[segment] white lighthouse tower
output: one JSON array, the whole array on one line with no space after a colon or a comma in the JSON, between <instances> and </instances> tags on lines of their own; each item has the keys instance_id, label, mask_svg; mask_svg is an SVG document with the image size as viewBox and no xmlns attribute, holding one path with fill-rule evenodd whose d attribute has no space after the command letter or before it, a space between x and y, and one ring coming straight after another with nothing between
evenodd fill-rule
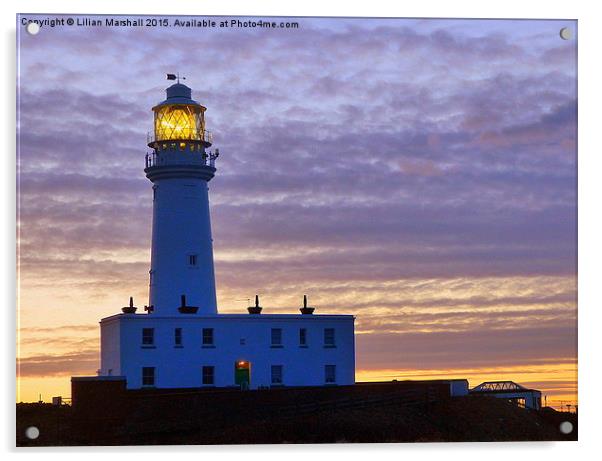
<instances>
[{"instance_id":1,"label":"white lighthouse tower","mask_svg":"<svg viewBox=\"0 0 602 461\"><path fill-rule=\"evenodd\" d=\"M167 98L152 108L154 115L154 133L150 136L149 145L154 151L146 157L145 175L153 184L153 214L151 260L149 275L149 313L164 315L181 313L196 314L216 314L217 310L208 191L208 183L216 173L215 162L219 152L206 152L211 145L211 136L205 129L205 107L193 100L190 88L178 82L166 89Z\"/></svg>"}]
</instances>

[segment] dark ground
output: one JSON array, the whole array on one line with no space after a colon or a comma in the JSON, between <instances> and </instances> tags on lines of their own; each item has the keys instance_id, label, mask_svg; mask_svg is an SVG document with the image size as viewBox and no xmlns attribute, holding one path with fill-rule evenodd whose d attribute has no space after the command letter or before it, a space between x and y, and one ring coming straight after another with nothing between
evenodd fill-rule
<instances>
[{"instance_id":1,"label":"dark ground","mask_svg":"<svg viewBox=\"0 0 602 461\"><path fill-rule=\"evenodd\" d=\"M407 442L526 441L548 441L577 440L577 415L558 412L547 408L540 411L525 410L501 399L469 396L450 399L427 404L408 405L392 404L358 408L330 408L303 415L287 415L276 411L268 415L264 414L251 422L239 420L235 417L224 419L218 426L212 423L201 429L184 429L144 432L133 426L123 428L120 435L81 436L78 432L72 408L68 406L56 407L49 404L17 404L17 446L90 445L210 444L298 443ZM25 438L25 431L30 425L40 428L40 437L34 441ZM562 421L571 421L575 429L570 435L563 435L558 428Z\"/></svg>"}]
</instances>

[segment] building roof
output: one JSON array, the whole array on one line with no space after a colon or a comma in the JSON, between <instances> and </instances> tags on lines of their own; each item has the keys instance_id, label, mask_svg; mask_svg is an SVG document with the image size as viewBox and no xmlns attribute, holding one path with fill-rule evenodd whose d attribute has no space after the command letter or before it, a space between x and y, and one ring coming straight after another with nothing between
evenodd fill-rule
<instances>
[{"instance_id":1,"label":"building roof","mask_svg":"<svg viewBox=\"0 0 602 461\"><path fill-rule=\"evenodd\" d=\"M129 320L153 320L204 321L210 320L215 321L235 320L250 321L292 321L301 320L315 321L324 320L354 320L355 316L348 314L313 314L309 315L295 314L250 314L246 313L236 314L226 314L204 315L195 314L167 315L163 316L155 314L148 314L144 313L134 314L126 314L120 313L101 319L101 322L116 320L121 318Z\"/></svg>"},{"instance_id":2,"label":"building roof","mask_svg":"<svg viewBox=\"0 0 602 461\"><path fill-rule=\"evenodd\" d=\"M541 392L535 389L530 389L512 381L488 381L480 384L472 389L470 389L470 393L479 394L504 393L529 392Z\"/></svg>"}]
</instances>

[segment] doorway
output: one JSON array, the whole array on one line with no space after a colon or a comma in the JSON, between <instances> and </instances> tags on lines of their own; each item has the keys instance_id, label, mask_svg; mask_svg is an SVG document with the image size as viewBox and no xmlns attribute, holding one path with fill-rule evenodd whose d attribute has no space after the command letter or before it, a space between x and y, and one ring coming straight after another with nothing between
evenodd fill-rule
<instances>
[{"instance_id":1,"label":"doorway","mask_svg":"<svg viewBox=\"0 0 602 461\"><path fill-rule=\"evenodd\" d=\"M250 385L250 362L244 360L240 360L235 362L235 384L241 387L241 389L248 389Z\"/></svg>"}]
</instances>

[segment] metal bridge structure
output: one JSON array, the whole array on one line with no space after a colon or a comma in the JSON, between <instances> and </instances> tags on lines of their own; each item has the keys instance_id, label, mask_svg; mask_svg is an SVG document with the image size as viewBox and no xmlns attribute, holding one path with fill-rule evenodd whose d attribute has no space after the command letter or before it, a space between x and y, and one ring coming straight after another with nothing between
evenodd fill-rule
<instances>
[{"instance_id":1,"label":"metal bridge structure","mask_svg":"<svg viewBox=\"0 0 602 461\"><path fill-rule=\"evenodd\" d=\"M469 395L487 396L506 399L522 407L526 408L539 410L541 407L541 391L534 389L530 389L523 386L512 381L490 381L484 382L469 390Z\"/></svg>"}]
</instances>

